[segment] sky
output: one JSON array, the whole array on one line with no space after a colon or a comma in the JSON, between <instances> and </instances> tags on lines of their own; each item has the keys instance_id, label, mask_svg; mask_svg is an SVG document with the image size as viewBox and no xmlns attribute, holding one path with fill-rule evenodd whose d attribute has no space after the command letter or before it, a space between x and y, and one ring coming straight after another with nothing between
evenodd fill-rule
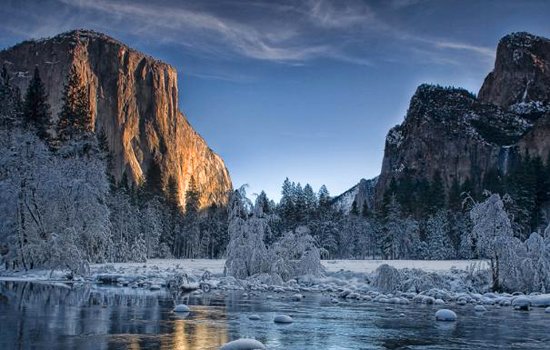
<instances>
[{"instance_id":1,"label":"sky","mask_svg":"<svg viewBox=\"0 0 550 350\"><path fill-rule=\"evenodd\" d=\"M493 66L495 51L499 39L510 32L525 31L550 38L550 1L391 0L381 1L339 0L268 1L94 0L2 0L0 7L0 48L6 48L26 39L48 37L77 28L91 29L105 33L141 51L173 65L179 72L180 107L194 127L227 163L235 188L247 183L249 195L265 190L270 198L279 199L282 181L287 177L296 182L309 183L317 190L324 183L333 196L343 192L361 180L378 176L381 167L386 133L393 126L402 122L412 95L419 84L430 83L462 87L476 93Z\"/></svg>"}]
</instances>

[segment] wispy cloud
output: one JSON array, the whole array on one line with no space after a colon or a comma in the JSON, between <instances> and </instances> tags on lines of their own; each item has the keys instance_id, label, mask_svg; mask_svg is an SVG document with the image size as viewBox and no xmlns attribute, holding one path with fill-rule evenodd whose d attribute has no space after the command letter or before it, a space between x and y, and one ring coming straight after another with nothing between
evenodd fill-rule
<instances>
[{"instance_id":1,"label":"wispy cloud","mask_svg":"<svg viewBox=\"0 0 550 350\"><path fill-rule=\"evenodd\" d=\"M306 12L312 22L317 25L326 28L347 28L360 25L363 26L373 23L375 20L375 14L367 4L361 1L339 1L317 0L310 0L307 4L307 8Z\"/></svg>"},{"instance_id":2,"label":"wispy cloud","mask_svg":"<svg viewBox=\"0 0 550 350\"><path fill-rule=\"evenodd\" d=\"M491 48L464 43L457 42L443 41L435 42L434 44L436 47L445 49L460 50L469 51L491 59L495 58L495 49Z\"/></svg>"},{"instance_id":3,"label":"wispy cloud","mask_svg":"<svg viewBox=\"0 0 550 350\"><path fill-rule=\"evenodd\" d=\"M143 40L182 46L185 51L198 57L221 61L244 58L269 62L303 65L310 61L323 58L355 65L374 66L377 62L390 60L393 55L407 56L407 51L414 55L419 49L431 54L433 59L441 64L454 64L461 53L475 54L483 61L494 58L494 49L450 38L431 37L427 34L419 35L415 30L400 23L399 16L387 15L395 7L403 8L418 2L414 0L396 0L383 7L371 3L358 0L329 1L325 0L250 2L237 0L225 2L192 1L188 2L154 2L142 0L94 0L53 0L62 5L64 11L57 15L45 16L53 20L31 22L42 23L41 27L25 24L19 30L30 32L36 37L38 33L54 34L57 28L61 31L76 26L88 25L114 33L123 31ZM212 73L212 77L221 75Z\"/></svg>"},{"instance_id":4,"label":"wispy cloud","mask_svg":"<svg viewBox=\"0 0 550 350\"><path fill-rule=\"evenodd\" d=\"M59 0L68 5L98 11L107 15L116 16L137 26L142 33L149 32L170 37L175 41L182 41L188 46L200 49L205 49L221 54L222 48L232 50L246 57L263 60L280 61L298 61L320 56L326 56L330 51L330 47L326 45L312 45L294 40L298 32L258 26L257 27L243 23L211 13L179 6L170 6L147 4L135 2L79 1ZM169 29L173 32L160 32L154 29ZM205 40L193 40L194 36Z\"/></svg>"}]
</instances>

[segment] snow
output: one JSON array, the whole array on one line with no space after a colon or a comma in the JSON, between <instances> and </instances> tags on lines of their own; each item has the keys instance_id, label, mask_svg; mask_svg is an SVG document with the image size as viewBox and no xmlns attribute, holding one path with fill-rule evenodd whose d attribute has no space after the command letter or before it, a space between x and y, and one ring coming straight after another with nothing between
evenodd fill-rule
<instances>
[{"instance_id":1,"label":"snow","mask_svg":"<svg viewBox=\"0 0 550 350\"><path fill-rule=\"evenodd\" d=\"M227 343L220 348L220 350L249 350L266 349L264 345L260 342L254 339L246 339L242 338L244 339L240 339L232 341L228 343Z\"/></svg>"},{"instance_id":2,"label":"snow","mask_svg":"<svg viewBox=\"0 0 550 350\"><path fill-rule=\"evenodd\" d=\"M455 312L451 310L447 309L441 309L436 312L435 317L437 321L445 321L452 322L457 320L457 316Z\"/></svg>"},{"instance_id":3,"label":"snow","mask_svg":"<svg viewBox=\"0 0 550 350\"><path fill-rule=\"evenodd\" d=\"M521 295L523 296L518 296L512 299L512 305L515 309L522 310L529 310L530 307L532 303L529 297L525 296Z\"/></svg>"},{"instance_id":4,"label":"snow","mask_svg":"<svg viewBox=\"0 0 550 350\"><path fill-rule=\"evenodd\" d=\"M535 307L550 307L550 294L541 294L539 295L535 295L530 297L531 304Z\"/></svg>"},{"instance_id":5,"label":"snow","mask_svg":"<svg viewBox=\"0 0 550 350\"><path fill-rule=\"evenodd\" d=\"M475 311L478 312L484 312L488 310L482 305L476 305L474 308Z\"/></svg>"},{"instance_id":6,"label":"snow","mask_svg":"<svg viewBox=\"0 0 550 350\"><path fill-rule=\"evenodd\" d=\"M187 305L183 304L178 304L174 309L173 311L176 312L189 312L191 311L189 307Z\"/></svg>"},{"instance_id":7,"label":"snow","mask_svg":"<svg viewBox=\"0 0 550 350\"><path fill-rule=\"evenodd\" d=\"M286 315L278 315L274 317L274 321L275 323L288 324L293 322L293 320L290 316Z\"/></svg>"}]
</instances>

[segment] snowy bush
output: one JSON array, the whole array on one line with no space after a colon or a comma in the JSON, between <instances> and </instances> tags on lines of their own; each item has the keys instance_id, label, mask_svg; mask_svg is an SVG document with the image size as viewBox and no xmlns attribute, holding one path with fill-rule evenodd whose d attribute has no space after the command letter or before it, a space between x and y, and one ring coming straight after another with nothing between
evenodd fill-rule
<instances>
[{"instance_id":1,"label":"snowy bush","mask_svg":"<svg viewBox=\"0 0 550 350\"><path fill-rule=\"evenodd\" d=\"M315 244L315 241L311 235L308 228L303 226L298 228L294 231L288 232L272 247L270 252L274 259L271 271L277 274L285 281L291 278L306 275L319 276L323 274L324 270L320 260L320 251Z\"/></svg>"},{"instance_id":2,"label":"snowy bush","mask_svg":"<svg viewBox=\"0 0 550 350\"><path fill-rule=\"evenodd\" d=\"M297 276L308 275L320 276L323 270L320 260L320 251L317 247L308 229L303 227L287 233L268 247L265 242L266 237L270 236L269 216L257 205L251 211L243 189L234 192L229 205L229 235L230 239L227 249L226 270L229 275L241 279L261 274L272 275L272 279L285 281Z\"/></svg>"}]
</instances>

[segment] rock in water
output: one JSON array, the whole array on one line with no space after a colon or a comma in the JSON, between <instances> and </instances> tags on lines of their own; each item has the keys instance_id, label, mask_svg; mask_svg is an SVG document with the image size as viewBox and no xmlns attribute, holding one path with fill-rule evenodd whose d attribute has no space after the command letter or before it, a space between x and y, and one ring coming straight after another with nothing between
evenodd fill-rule
<instances>
[{"instance_id":1,"label":"rock in water","mask_svg":"<svg viewBox=\"0 0 550 350\"><path fill-rule=\"evenodd\" d=\"M261 319L259 315L253 314L254 315L250 315L249 318L248 316L249 320L259 320Z\"/></svg>"},{"instance_id":2,"label":"rock in water","mask_svg":"<svg viewBox=\"0 0 550 350\"><path fill-rule=\"evenodd\" d=\"M550 313L550 307L548 307L545 309L545 313Z\"/></svg>"},{"instance_id":3,"label":"rock in water","mask_svg":"<svg viewBox=\"0 0 550 350\"><path fill-rule=\"evenodd\" d=\"M437 321L445 321L452 322L456 321L457 317L456 313L451 310L447 309L441 309L436 312L435 317Z\"/></svg>"},{"instance_id":4,"label":"rock in water","mask_svg":"<svg viewBox=\"0 0 550 350\"><path fill-rule=\"evenodd\" d=\"M275 315L274 321L275 323L288 324L293 322L293 320L290 316L286 315L277 315L276 317Z\"/></svg>"},{"instance_id":5,"label":"rock in water","mask_svg":"<svg viewBox=\"0 0 550 350\"><path fill-rule=\"evenodd\" d=\"M222 350L262 350L266 349L264 345L260 342L254 339L238 339L225 344L219 349Z\"/></svg>"},{"instance_id":6,"label":"rock in water","mask_svg":"<svg viewBox=\"0 0 550 350\"><path fill-rule=\"evenodd\" d=\"M183 313L185 312L189 312L191 311L189 307L187 305L183 304L178 304L174 309L173 311L175 312L179 312Z\"/></svg>"},{"instance_id":7,"label":"rock in water","mask_svg":"<svg viewBox=\"0 0 550 350\"><path fill-rule=\"evenodd\" d=\"M478 312L484 312L488 310L482 305L476 305L474 308L475 311Z\"/></svg>"},{"instance_id":8,"label":"rock in water","mask_svg":"<svg viewBox=\"0 0 550 350\"><path fill-rule=\"evenodd\" d=\"M512 302L512 305L516 310L529 311L531 304L531 302L529 298L525 296L519 296L515 298L514 298Z\"/></svg>"}]
</instances>

